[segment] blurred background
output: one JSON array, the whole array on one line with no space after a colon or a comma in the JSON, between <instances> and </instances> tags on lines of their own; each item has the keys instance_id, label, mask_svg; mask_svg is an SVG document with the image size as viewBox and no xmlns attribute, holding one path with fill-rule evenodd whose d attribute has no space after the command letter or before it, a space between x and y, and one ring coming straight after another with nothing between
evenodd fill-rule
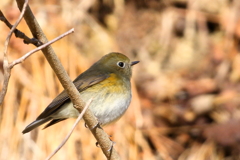
<instances>
[{"instance_id":1,"label":"blurred background","mask_svg":"<svg viewBox=\"0 0 240 160\"><path fill-rule=\"evenodd\" d=\"M52 45L62 63L72 80L105 54L114 51L123 53L132 59L142 61L133 68L132 89L133 97L130 107L124 116L117 122L104 128L116 143L114 147L118 152L123 160L235 160L240 159L240 31L240 0L234 0L130 0L126 1L122 0L75 0L69 1L44 0L40 1L30 1L30 6L33 12L49 40L52 39L72 28L76 29L74 33ZM64 121L44 130L40 127L30 133L23 135L22 130L40 114L56 95L62 91L61 85L41 52L37 52L21 64L14 67L3 106L0 107L0 160L27 160L31 159L38 160L45 159L62 141L74 123L72 119ZM105 159L101 150L95 146L95 140L82 121L75 130L67 143L52 159L57 160L73 159L86 160L94 159L98 160ZM20 57L35 47L31 45L27 45L13 36L10 42L8 54L10 62ZM20 13L14 0L0 1L0 8L9 21L14 24ZM9 30L4 23L0 22L0 46L1 54L0 58L1 70L0 78L3 83L2 63L4 43ZM24 20L17 27L31 38L30 32Z\"/></svg>"}]
</instances>

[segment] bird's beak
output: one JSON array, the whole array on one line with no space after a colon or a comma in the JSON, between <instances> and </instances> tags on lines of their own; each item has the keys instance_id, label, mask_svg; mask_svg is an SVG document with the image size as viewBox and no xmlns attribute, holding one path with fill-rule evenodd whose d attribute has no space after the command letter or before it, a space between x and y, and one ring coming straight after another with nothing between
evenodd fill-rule
<instances>
[{"instance_id":1,"label":"bird's beak","mask_svg":"<svg viewBox=\"0 0 240 160\"><path fill-rule=\"evenodd\" d=\"M132 63L131 61L131 66L132 66L140 62L141 61L133 61Z\"/></svg>"}]
</instances>

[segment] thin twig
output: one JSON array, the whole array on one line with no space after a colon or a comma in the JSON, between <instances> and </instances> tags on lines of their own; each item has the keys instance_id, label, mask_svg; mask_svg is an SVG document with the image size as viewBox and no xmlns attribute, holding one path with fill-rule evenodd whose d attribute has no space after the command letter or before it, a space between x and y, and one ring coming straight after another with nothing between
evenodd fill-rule
<instances>
[{"instance_id":1,"label":"thin twig","mask_svg":"<svg viewBox=\"0 0 240 160\"><path fill-rule=\"evenodd\" d=\"M92 97L86 104L80 115L79 115L72 128L68 134L59 146L46 158L46 160L50 160L63 146L67 141L71 135L73 131L79 122L82 118L85 112L90 105L93 99Z\"/></svg>"},{"instance_id":2,"label":"thin twig","mask_svg":"<svg viewBox=\"0 0 240 160\"><path fill-rule=\"evenodd\" d=\"M9 79L11 75L11 71L9 67L9 64L7 54L9 42L12 35L14 31L22 19L26 9L28 2L28 0L25 0L23 7L23 9L18 19L14 25L12 27L6 39L4 46L3 57L4 55L3 60L3 64L4 76L4 80L2 89L0 95L0 105L2 105L4 98L6 94L8 85Z\"/></svg>"},{"instance_id":3,"label":"thin twig","mask_svg":"<svg viewBox=\"0 0 240 160\"><path fill-rule=\"evenodd\" d=\"M23 42L26 44L32 44L36 46L37 47L42 45L43 43L37 39L35 38L30 38L24 34L24 33L17 29L16 29L13 31L16 37L19 38L23 39ZM13 26L7 19L4 15L0 9L0 20L4 22L9 29L11 29Z\"/></svg>"},{"instance_id":4,"label":"thin twig","mask_svg":"<svg viewBox=\"0 0 240 160\"><path fill-rule=\"evenodd\" d=\"M68 31L54 39L46 43L31 51L25 54L25 55L18 59L13 61L13 62L9 64L9 68L11 69L12 68L16 65L23 62L23 61L34 53L40 50L41 50L51 44L57 41L70 34L74 32L74 28L72 28L72 29Z\"/></svg>"}]
</instances>

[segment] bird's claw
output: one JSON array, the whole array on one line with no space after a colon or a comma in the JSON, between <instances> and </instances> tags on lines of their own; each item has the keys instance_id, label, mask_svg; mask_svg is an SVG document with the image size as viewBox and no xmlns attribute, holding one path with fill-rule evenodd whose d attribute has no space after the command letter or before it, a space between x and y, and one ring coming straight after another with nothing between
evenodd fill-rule
<instances>
[{"instance_id":1,"label":"bird's claw","mask_svg":"<svg viewBox=\"0 0 240 160\"><path fill-rule=\"evenodd\" d=\"M109 152L113 149L113 146L117 143L111 140L111 145L109 149L106 151L110 151Z\"/></svg>"},{"instance_id":2,"label":"bird's claw","mask_svg":"<svg viewBox=\"0 0 240 160\"><path fill-rule=\"evenodd\" d=\"M92 130L93 130L98 127L98 128L102 129L100 123L99 122L91 128L89 129ZM85 127L88 128L89 128L87 124L85 122Z\"/></svg>"},{"instance_id":3,"label":"bird's claw","mask_svg":"<svg viewBox=\"0 0 240 160\"><path fill-rule=\"evenodd\" d=\"M98 128L102 129L100 123L99 122L90 129L93 130L97 128Z\"/></svg>"},{"instance_id":4,"label":"bird's claw","mask_svg":"<svg viewBox=\"0 0 240 160\"><path fill-rule=\"evenodd\" d=\"M110 151L109 152L113 149L113 147L115 144L115 142L111 140L111 144L110 148L106 151ZM96 143L96 147L102 148L101 147L97 141Z\"/></svg>"}]
</instances>

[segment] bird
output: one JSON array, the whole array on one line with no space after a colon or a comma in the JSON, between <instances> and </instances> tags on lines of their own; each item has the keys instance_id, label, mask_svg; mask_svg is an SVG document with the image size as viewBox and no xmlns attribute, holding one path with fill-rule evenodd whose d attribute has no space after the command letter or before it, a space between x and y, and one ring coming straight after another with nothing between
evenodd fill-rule
<instances>
[{"instance_id":1,"label":"bird","mask_svg":"<svg viewBox=\"0 0 240 160\"><path fill-rule=\"evenodd\" d=\"M73 83L79 92L82 100L86 103L89 99L93 98L89 108L95 116L101 126L109 124L119 119L126 111L129 106L132 97L131 88L131 84L130 80L132 75L132 67L140 61L132 61L125 55L121 53L115 52L111 52L111 53L104 55L101 59L96 62L88 69L77 77L73 82ZM57 123L70 118L77 118L79 114L78 110L74 108L73 104L70 99L66 91L64 89L45 109L36 119L36 120L29 124L22 132L24 134L29 132L43 124L47 123L43 129L47 128Z\"/></svg>"}]
</instances>

